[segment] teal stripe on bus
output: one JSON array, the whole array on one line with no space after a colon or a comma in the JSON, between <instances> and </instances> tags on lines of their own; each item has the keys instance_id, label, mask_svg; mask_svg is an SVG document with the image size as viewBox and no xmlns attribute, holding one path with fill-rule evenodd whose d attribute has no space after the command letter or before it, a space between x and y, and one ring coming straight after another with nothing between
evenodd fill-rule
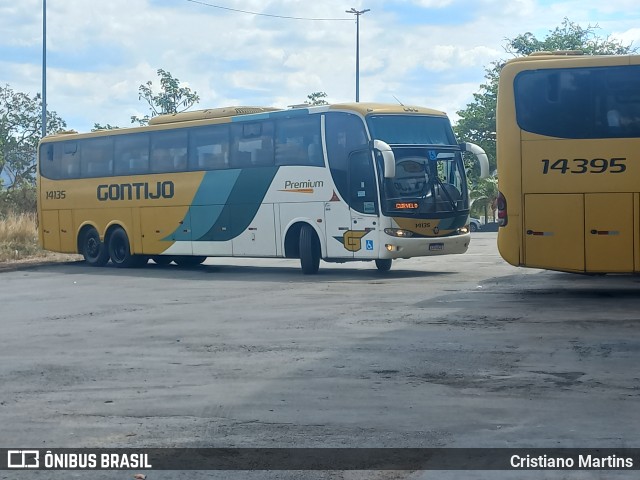
<instances>
[{"instance_id":1,"label":"teal stripe on bus","mask_svg":"<svg viewBox=\"0 0 640 480\"><path fill-rule=\"evenodd\" d=\"M272 167L242 169L237 179L225 205L218 219L205 234L197 238L193 237L193 241L225 241L233 239L245 231L255 216L277 172L279 167ZM224 226L226 229L220 228Z\"/></svg>"},{"instance_id":2,"label":"teal stripe on bus","mask_svg":"<svg viewBox=\"0 0 640 480\"><path fill-rule=\"evenodd\" d=\"M249 225L255 216L277 172L279 167L269 167L212 171L206 173L197 191L192 204L183 220L183 225L191 224L191 233L184 232L184 226L178 228L163 240L188 241L228 241L240 235Z\"/></svg>"}]
</instances>

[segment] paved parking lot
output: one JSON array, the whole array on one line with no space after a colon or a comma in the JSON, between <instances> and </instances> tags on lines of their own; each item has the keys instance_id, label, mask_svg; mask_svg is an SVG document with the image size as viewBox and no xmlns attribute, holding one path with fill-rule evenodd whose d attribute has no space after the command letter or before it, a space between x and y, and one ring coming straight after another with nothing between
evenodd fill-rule
<instances>
[{"instance_id":1,"label":"paved parking lot","mask_svg":"<svg viewBox=\"0 0 640 480\"><path fill-rule=\"evenodd\" d=\"M316 277L302 276L296 260L209 259L204 266L188 269L150 265L143 269L90 268L79 262L0 272L2 344L0 359L0 439L6 447L400 447L639 447L640 403L640 278L628 276L593 277L513 268L499 258L495 245L496 233L475 233L470 251L466 255L399 260L386 275L378 273L372 264L323 264ZM523 472L520 477L488 471L485 476L426 472L235 472L218 478L633 478L626 473L555 475L551 472ZM132 478L128 472L32 472L38 478ZM147 479L196 478L196 473L152 472ZM0 471L0 479L27 478L27 474L15 477Z\"/></svg>"}]
</instances>

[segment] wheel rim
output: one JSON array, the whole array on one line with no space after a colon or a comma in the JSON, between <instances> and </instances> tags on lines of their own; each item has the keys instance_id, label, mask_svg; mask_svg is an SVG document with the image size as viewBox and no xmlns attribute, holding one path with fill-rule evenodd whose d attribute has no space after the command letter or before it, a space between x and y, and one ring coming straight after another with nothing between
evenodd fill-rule
<instances>
[{"instance_id":1,"label":"wheel rim","mask_svg":"<svg viewBox=\"0 0 640 480\"><path fill-rule=\"evenodd\" d=\"M86 245L86 252L88 257L92 259L98 258L100 251L100 247L101 245L99 240L95 234L90 234L87 240Z\"/></svg>"},{"instance_id":2,"label":"wheel rim","mask_svg":"<svg viewBox=\"0 0 640 480\"><path fill-rule=\"evenodd\" d=\"M121 263L125 260L126 256L126 247L125 242L120 239L116 239L114 242L114 246L113 251L114 255L114 259L117 263Z\"/></svg>"}]
</instances>

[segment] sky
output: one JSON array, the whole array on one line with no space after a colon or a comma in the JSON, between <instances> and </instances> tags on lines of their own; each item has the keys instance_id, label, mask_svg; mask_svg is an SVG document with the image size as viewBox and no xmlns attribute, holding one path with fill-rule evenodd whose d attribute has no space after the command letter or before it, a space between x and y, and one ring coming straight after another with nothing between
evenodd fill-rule
<instances>
[{"instance_id":1,"label":"sky","mask_svg":"<svg viewBox=\"0 0 640 480\"><path fill-rule=\"evenodd\" d=\"M640 5L637 0L367 0L363 1L239 0L47 0L47 103L73 130L88 131L97 123L131 127L130 116L149 114L149 106L138 98L138 87L150 80L159 88L158 68L167 71L201 96L197 109L239 105L282 107L303 103L311 92L324 91L330 103L355 101L356 21L346 10L371 10L360 17L360 100L423 106L446 111L455 123L457 112L471 102L484 80L485 70L492 62L512 58L505 50L507 40L529 31L541 39L568 18L584 27L598 25L597 34L640 47ZM0 0L0 84L31 95L42 91L42 0Z\"/></svg>"}]
</instances>

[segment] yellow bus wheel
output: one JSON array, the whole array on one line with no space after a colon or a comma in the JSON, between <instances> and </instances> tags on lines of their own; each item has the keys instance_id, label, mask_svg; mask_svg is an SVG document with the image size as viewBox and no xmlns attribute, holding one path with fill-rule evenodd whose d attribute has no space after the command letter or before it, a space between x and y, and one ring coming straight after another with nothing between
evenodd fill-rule
<instances>
[{"instance_id":1,"label":"yellow bus wheel","mask_svg":"<svg viewBox=\"0 0 640 480\"><path fill-rule=\"evenodd\" d=\"M106 245L100 241L100 236L95 228L91 227L84 231L79 242L80 252L83 256L87 264L93 266L104 266L109 260L109 253Z\"/></svg>"},{"instance_id":2,"label":"yellow bus wheel","mask_svg":"<svg viewBox=\"0 0 640 480\"><path fill-rule=\"evenodd\" d=\"M120 227L116 227L109 236L108 245L109 255L113 264L117 267L127 268L132 267L138 267L147 263L148 257L140 255L133 255L130 250L130 244L126 232Z\"/></svg>"}]
</instances>

